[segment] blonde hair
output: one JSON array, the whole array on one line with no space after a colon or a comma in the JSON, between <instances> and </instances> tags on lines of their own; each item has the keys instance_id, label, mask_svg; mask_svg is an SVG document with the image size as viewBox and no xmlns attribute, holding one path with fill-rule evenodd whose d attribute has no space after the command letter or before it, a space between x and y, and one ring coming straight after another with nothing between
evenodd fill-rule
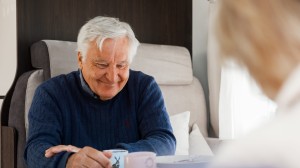
<instances>
[{"instance_id":1,"label":"blonde hair","mask_svg":"<svg viewBox=\"0 0 300 168\"><path fill-rule=\"evenodd\" d=\"M220 54L225 58L231 58L246 66L250 73L262 88L267 95L272 98L276 95L282 84L294 67L299 63L300 57L300 0L218 0L218 8L217 19L215 23L217 36L220 48Z\"/></svg>"}]
</instances>

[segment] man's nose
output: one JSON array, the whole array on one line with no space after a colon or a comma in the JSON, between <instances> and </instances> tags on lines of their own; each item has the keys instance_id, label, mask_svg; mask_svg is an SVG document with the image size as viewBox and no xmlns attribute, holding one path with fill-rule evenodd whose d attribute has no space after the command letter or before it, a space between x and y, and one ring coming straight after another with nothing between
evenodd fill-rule
<instances>
[{"instance_id":1,"label":"man's nose","mask_svg":"<svg viewBox=\"0 0 300 168\"><path fill-rule=\"evenodd\" d=\"M114 83L117 82L118 78L118 75L117 68L113 66L111 66L108 70L106 74L106 77L110 83Z\"/></svg>"}]
</instances>

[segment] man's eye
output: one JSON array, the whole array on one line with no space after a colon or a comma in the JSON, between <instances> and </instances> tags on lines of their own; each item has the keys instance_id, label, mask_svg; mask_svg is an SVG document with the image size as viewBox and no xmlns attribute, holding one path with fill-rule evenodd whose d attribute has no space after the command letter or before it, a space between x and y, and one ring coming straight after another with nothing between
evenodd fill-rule
<instances>
[{"instance_id":1,"label":"man's eye","mask_svg":"<svg viewBox=\"0 0 300 168\"><path fill-rule=\"evenodd\" d=\"M120 64L116 66L118 67L116 68L123 69L128 65L126 64Z\"/></svg>"},{"instance_id":2,"label":"man's eye","mask_svg":"<svg viewBox=\"0 0 300 168\"><path fill-rule=\"evenodd\" d=\"M97 67L103 69L108 67L108 65L106 64L96 64Z\"/></svg>"}]
</instances>

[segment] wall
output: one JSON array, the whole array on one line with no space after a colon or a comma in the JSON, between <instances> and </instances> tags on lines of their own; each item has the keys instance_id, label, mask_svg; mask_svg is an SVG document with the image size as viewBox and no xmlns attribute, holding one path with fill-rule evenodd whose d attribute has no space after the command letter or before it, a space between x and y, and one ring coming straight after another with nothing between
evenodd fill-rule
<instances>
[{"instance_id":1,"label":"wall","mask_svg":"<svg viewBox=\"0 0 300 168\"><path fill-rule=\"evenodd\" d=\"M1 78L0 87L0 96L5 96L7 91L8 91L14 79L14 77L16 70L16 53L17 55L16 46L16 0L0 0L0 52L1 50L0 59L0 80ZM0 108L2 104L3 100L0 100Z\"/></svg>"},{"instance_id":2,"label":"wall","mask_svg":"<svg viewBox=\"0 0 300 168\"><path fill-rule=\"evenodd\" d=\"M209 1L207 0L193 0L193 33L192 31L193 37L193 47L192 45L193 51L192 55L193 57L193 68L194 76L196 76L200 81L203 87L206 99L206 104L208 112L209 110L208 84L207 69L207 49L208 33L208 29L209 7Z\"/></svg>"}]
</instances>

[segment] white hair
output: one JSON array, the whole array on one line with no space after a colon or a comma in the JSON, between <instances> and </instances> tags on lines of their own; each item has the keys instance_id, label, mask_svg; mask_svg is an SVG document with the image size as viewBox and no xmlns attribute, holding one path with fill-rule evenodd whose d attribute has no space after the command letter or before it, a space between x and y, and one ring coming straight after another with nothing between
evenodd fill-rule
<instances>
[{"instance_id":1,"label":"white hair","mask_svg":"<svg viewBox=\"0 0 300 168\"><path fill-rule=\"evenodd\" d=\"M134 34L134 33L129 24L120 21L116 18L98 16L90 20L84 25L81 28L78 35L77 40L77 51L80 51L84 60L85 60L88 48L89 48L90 42L96 40L99 49L101 50L102 48L103 41L108 38L112 38L112 39L120 37L128 37L130 46L128 56L128 60L130 64L136 54L139 43Z\"/></svg>"}]
</instances>

